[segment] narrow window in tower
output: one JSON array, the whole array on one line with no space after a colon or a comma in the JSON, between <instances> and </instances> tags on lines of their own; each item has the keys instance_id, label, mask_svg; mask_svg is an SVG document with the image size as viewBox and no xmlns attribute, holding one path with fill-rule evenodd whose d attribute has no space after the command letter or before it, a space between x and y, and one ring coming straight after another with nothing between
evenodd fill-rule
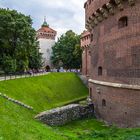
<instances>
[{"instance_id":1,"label":"narrow window in tower","mask_svg":"<svg viewBox=\"0 0 140 140\"><path fill-rule=\"evenodd\" d=\"M102 106L105 107L106 105L106 100L104 98L102 101Z\"/></svg>"},{"instance_id":2,"label":"narrow window in tower","mask_svg":"<svg viewBox=\"0 0 140 140\"><path fill-rule=\"evenodd\" d=\"M102 66L98 67L98 76L101 76L102 74L102 67L100 67Z\"/></svg>"},{"instance_id":3,"label":"narrow window in tower","mask_svg":"<svg viewBox=\"0 0 140 140\"><path fill-rule=\"evenodd\" d=\"M90 39L92 43L93 40L93 34L91 34Z\"/></svg>"},{"instance_id":4,"label":"narrow window in tower","mask_svg":"<svg viewBox=\"0 0 140 140\"><path fill-rule=\"evenodd\" d=\"M91 4L91 0L89 0L89 4Z\"/></svg>"},{"instance_id":5,"label":"narrow window in tower","mask_svg":"<svg viewBox=\"0 0 140 140\"><path fill-rule=\"evenodd\" d=\"M121 17L118 22L118 26L119 30L120 28L124 28L124 27L128 26L128 17L126 16L122 17Z\"/></svg>"},{"instance_id":6,"label":"narrow window in tower","mask_svg":"<svg viewBox=\"0 0 140 140\"><path fill-rule=\"evenodd\" d=\"M92 88L89 88L90 96L91 100L92 98Z\"/></svg>"}]
</instances>

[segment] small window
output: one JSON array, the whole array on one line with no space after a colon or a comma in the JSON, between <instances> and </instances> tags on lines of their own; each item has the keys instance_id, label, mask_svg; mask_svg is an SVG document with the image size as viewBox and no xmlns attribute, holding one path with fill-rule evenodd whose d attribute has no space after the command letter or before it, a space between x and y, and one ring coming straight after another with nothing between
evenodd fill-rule
<instances>
[{"instance_id":1,"label":"small window","mask_svg":"<svg viewBox=\"0 0 140 140\"><path fill-rule=\"evenodd\" d=\"M102 67L100 67L102 66L98 67L98 75L101 76L102 74Z\"/></svg>"},{"instance_id":2,"label":"small window","mask_svg":"<svg viewBox=\"0 0 140 140\"><path fill-rule=\"evenodd\" d=\"M102 101L102 106L105 107L106 105L106 100L104 98Z\"/></svg>"},{"instance_id":3,"label":"small window","mask_svg":"<svg viewBox=\"0 0 140 140\"><path fill-rule=\"evenodd\" d=\"M91 4L91 0L89 0L89 4Z\"/></svg>"},{"instance_id":4,"label":"small window","mask_svg":"<svg viewBox=\"0 0 140 140\"><path fill-rule=\"evenodd\" d=\"M92 98L92 88L89 89L90 94L90 98Z\"/></svg>"},{"instance_id":5,"label":"small window","mask_svg":"<svg viewBox=\"0 0 140 140\"><path fill-rule=\"evenodd\" d=\"M121 17L118 22L118 26L119 28L123 28L127 26L128 26L128 17L126 16L122 17Z\"/></svg>"},{"instance_id":6,"label":"small window","mask_svg":"<svg viewBox=\"0 0 140 140\"><path fill-rule=\"evenodd\" d=\"M91 39L91 43L93 40L93 34L91 34L91 38L90 36Z\"/></svg>"},{"instance_id":7,"label":"small window","mask_svg":"<svg viewBox=\"0 0 140 140\"><path fill-rule=\"evenodd\" d=\"M90 93L92 93L92 88L88 89L90 90Z\"/></svg>"}]
</instances>

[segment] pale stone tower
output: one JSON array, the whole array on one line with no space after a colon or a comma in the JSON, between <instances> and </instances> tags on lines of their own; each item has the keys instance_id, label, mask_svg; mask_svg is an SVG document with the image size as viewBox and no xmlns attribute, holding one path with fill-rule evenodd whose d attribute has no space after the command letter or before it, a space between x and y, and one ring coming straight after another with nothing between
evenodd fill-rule
<instances>
[{"instance_id":1,"label":"pale stone tower","mask_svg":"<svg viewBox=\"0 0 140 140\"><path fill-rule=\"evenodd\" d=\"M57 32L51 28L49 26L46 21L46 18L44 18L44 22L40 29L37 31L37 38L39 42L40 51L43 55L42 54L43 58L43 64L46 68L46 66L50 68L51 68L52 65L51 64L50 58L51 58L52 51L52 47L53 47L55 43L55 39Z\"/></svg>"}]
</instances>

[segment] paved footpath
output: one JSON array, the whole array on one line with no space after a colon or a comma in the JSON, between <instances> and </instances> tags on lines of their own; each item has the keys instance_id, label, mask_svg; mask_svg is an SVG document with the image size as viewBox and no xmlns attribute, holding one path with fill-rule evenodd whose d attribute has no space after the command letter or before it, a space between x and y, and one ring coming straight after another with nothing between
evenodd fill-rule
<instances>
[{"instance_id":1,"label":"paved footpath","mask_svg":"<svg viewBox=\"0 0 140 140\"><path fill-rule=\"evenodd\" d=\"M45 75L49 74L49 72L44 72L46 73L38 73L30 75L29 74L25 75L20 75L6 76L7 77L3 76L1 77L0 75L0 81L10 80L15 79L23 78L32 77L38 76Z\"/></svg>"}]
</instances>

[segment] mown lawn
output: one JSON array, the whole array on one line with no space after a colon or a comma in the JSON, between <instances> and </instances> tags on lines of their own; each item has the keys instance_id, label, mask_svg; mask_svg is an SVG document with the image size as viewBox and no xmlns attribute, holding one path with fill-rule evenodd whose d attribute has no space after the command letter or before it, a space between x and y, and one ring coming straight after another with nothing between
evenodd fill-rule
<instances>
[{"instance_id":1,"label":"mown lawn","mask_svg":"<svg viewBox=\"0 0 140 140\"><path fill-rule=\"evenodd\" d=\"M87 119L83 120L75 121L66 125L62 127L50 127L43 124L35 120L34 117L38 112L53 108L54 107L61 106L66 103L82 98L88 95L88 90L76 75L72 73L55 73L44 76L30 78L7 81L0 82L0 92L5 93L11 97L12 97L34 107L34 111L28 110L4 99L0 96L0 140L140 140L140 129L120 129L113 127L108 127L103 124L105 123L100 122L93 118L91 119Z\"/></svg>"},{"instance_id":2,"label":"mown lawn","mask_svg":"<svg viewBox=\"0 0 140 140\"><path fill-rule=\"evenodd\" d=\"M56 133L53 129L40 123L33 119L35 115L35 113L24 108L16 105L12 103L0 98L0 140L56 140L62 139L63 140L65 139L60 135Z\"/></svg>"},{"instance_id":3,"label":"mown lawn","mask_svg":"<svg viewBox=\"0 0 140 140\"><path fill-rule=\"evenodd\" d=\"M0 140L59 140L68 139L64 136L61 136L60 133L57 133L56 130L48 126L42 124L34 119L34 117L38 112L53 108L53 107L62 106L62 105L67 103L87 96L88 94L88 90L83 84L77 75L72 73L52 73L54 74L49 74L45 76L34 77L30 78L26 78L13 80L5 81L0 82L0 92L9 96L17 100L19 100L28 105L32 106L34 109L33 111L29 110L28 110L0 97Z\"/></svg>"},{"instance_id":4,"label":"mown lawn","mask_svg":"<svg viewBox=\"0 0 140 140\"><path fill-rule=\"evenodd\" d=\"M72 122L72 123L66 125L61 127L57 127L57 131L62 133L61 134L62 136L62 134L72 140L140 140L140 128L130 129L132 128L127 129L121 128L121 129L114 126L110 127L106 126L103 122L98 121L97 119L92 118L90 119L86 119Z\"/></svg>"},{"instance_id":5,"label":"mown lawn","mask_svg":"<svg viewBox=\"0 0 140 140\"><path fill-rule=\"evenodd\" d=\"M4 81L0 82L0 92L6 94L11 97L15 99L19 100L33 107L36 112L42 111L58 106L60 106L67 103L68 102L76 100L80 98L85 97L88 95L88 90L83 84L77 75L72 73L53 73L43 76L35 77L19 79L7 81Z\"/></svg>"}]
</instances>

